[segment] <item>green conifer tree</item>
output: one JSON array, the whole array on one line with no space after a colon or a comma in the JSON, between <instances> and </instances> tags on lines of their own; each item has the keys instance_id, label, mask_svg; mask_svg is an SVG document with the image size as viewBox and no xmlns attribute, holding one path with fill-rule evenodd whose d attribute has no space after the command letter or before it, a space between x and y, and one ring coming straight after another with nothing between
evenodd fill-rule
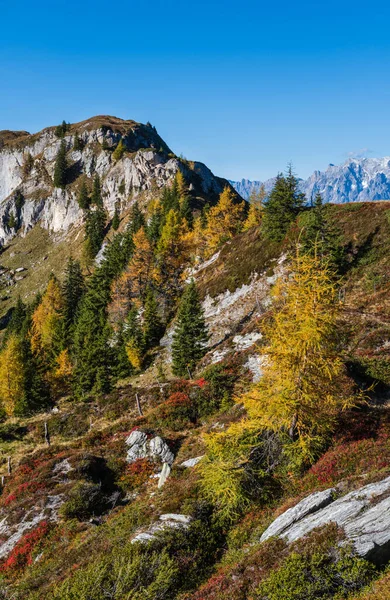
<instances>
[{"instance_id":1,"label":"green conifer tree","mask_svg":"<svg viewBox=\"0 0 390 600\"><path fill-rule=\"evenodd\" d=\"M67 159L67 152L66 141L62 140L56 159L55 163L54 174L53 182L55 187L64 189L66 185L67 181L68 164Z\"/></svg>"},{"instance_id":2,"label":"green conifer tree","mask_svg":"<svg viewBox=\"0 0 390 600\"><path fill-rule=\"evenodd\" d=\"M311 255L319 254L324 257L328 258L330 266L334 269L336 273L341 273L345 264L345 255L340 232L336 226L330 222L328 215L327 206L323 204L321 195L317 193L312 204L312 208L301 215L299 219L300 232L299 241L302 251Z\"/></svg>"},{"instance_id":3,"label":"green conifer tree","mask_svg":"<svg viewBox=\"0 0 390 600\"><path fill-rule=\"evenodd\" d=\"M203 311L199 298L195 282L192 280L185 290L181 299L178 310L176 324L173 339L172 350L173 372L179 376L187 376L191 374L199 360L205 355L207 342L209 337L204 318Z\"/></svg>"},{"instance_id":4,"label":"green conifer tree","mask_svg":"<svg viewBox=\"0 0 390 600\"><path fill-rule=\"evenodd\" d=\"M85 179L83 179L79 190L78 197L77 196L78 203L81 209L86 210L89 208L90 200L88 189Z\"/></svg>"},{"instance_id":5,"label":"green conifer tree","mask_svg":"<svg viewBox=\"0 0 390 600\"><path fill-rule=\"evenodd\" d=\"M115 206L115 210L114 215L112 221L112 227L114 231L117 231L119 227L120 223L120 212L118 203L116 203Z\"/></svg>"},{"instance_id":6,"label":"green conifer tree","mask_svg":"<svg viewBox=\"0 0 390 600\"><path fill-rule=\"evenodd\" d=\"M74 138L73 146L73 150L78 151L82 151L84 147L84 143L81 137L80 137L76 134Z\"/></svg>"},{"instance_id":7,"label":"green conifer tree","mask_svg":"<svg viewBox=\"0 0 390 600\"><path fill-rule=\"evenodd\" d=\"M111 333L107 320L107 306L110 295L110 279L102 269L98 269L94 274L80 305L74 331L72 352L74 364L73 388L76 395L80 397L91 391L106 392L110 389L112 375L113 353L109 343Z\"/></svg>"},{"instance_id":8,"label":"green conifer tree","mask_svg":"<svg viewBox=\"0 0 390 600\"><path fill-rule=\"evenodd\" d=\"M24 323L27 313L27 308L19 295L15 306L12 312L10 320L7 327L5 337L7 338L11 333L20 334L23 328Z\"/></svg>"},{"instance_id":9,"label":"green conifer tree","mask_svg":"<svg viewBox=\"0 0 390 600\"><path fill-rule=\"evenodd\" d=\"M275 185L269 196L267 201L264 206L263 226L266 236L273 241L281 241L285 236L291 224L302 209L305 202L305 195L299 191L299 181L292 171L292 166L289 165L286 176L279 174L276 180Z\"/></svg>"},{"instance_id":10,"label":"green conifer tree","mask_svg":"<svg viewBox=\"0 0 390 600\"><path fill-rule=\"evenodd\" d=\"M144 213L140 210L137 200L133 206L131 212L129 221L128 230L132 235L138 232L141 227L145 227L145 218Z\"/></svg>"},{"instance_id":11,"label":"green conifer tree","mask_svg":"<svg viewBox=\"0 0 390 600\"><path fill-rule=\"evenodd\" d=\"M62 286L62 290L64 301L64 307L63 314L64 318L65 334L66 339L68 339L72 328L75 322L77 315L77 311L82 297L85 291L85 286L84 279L79 261L75 260L71 257L69 257L65 272L65 278Z\"/></svg>"},{"instance_id":12,"label":"green conifer tree","mask_svg":"<svg viewBox=\"0 0 390 600\"><path fill-rule=\"evenodd\" d=\"M88 212L85 225L85 233L86 237L85 240L87 257L91 259L95 258L101 247L104 238L106 217L105 211L99 205L96 209Z\"/></svg>"},{"instance_id":13,"label":"green conifer tree","mask_svg":"<svg viewBox=\"0 0 390 600\"><path fill-rule=\"evenodd\" d=\"M101 183L100 178L98 174L96 174L93 181L93 185L91 197L91 204L95 205L99 207L103 207L102 195L101 190Z\"/></svg>"},{"instance_id":14,"label":"green conifer tree","mask_svg":"<svg viewBox=\"0 0 390 600\"><path fill-rule=\"evenodd\" d=\"M148 287L145 297L143 320L143 329L144 345L146 349L150 349L158 344L164 331L164 327L160 317L157 301L152 289Z\"/></svg>"},{"instance_id":15,"label":"green conifer tree","mask_svg":"<svg viewBox=\"0 0 390 600\"><path fill-rule=\"evenodd\" d=\"M149 240L153 246L156 246L160 237L161 233L163 217L162 211L159 205L153 212L149 222L147 228L146 232Z\"/></svg>"}]
</instances>

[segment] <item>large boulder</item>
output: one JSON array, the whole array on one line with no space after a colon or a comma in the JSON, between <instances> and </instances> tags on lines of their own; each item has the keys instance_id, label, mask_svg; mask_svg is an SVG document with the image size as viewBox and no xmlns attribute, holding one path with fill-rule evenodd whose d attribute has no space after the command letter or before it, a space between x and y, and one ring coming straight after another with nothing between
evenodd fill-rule
<instances>
[{"instance_id":1,"label":"large boulder","mask_svg":"<svg viewBox=\"0 0 390 600\"><path fill-rule=\"evenodd\" d=\"M134 430L126 440L126 443L129 448L127 452L127 462L131 463L141 458L151 458L152 460L156 460L164 464L165 463L171 466L174 460L174 455L165 441L160 436L156 436L150 439L148 438L147 434L139 430Z\"/></svg>"},{"instance_id":2,"label":"large boulder","mask_svg":"<svg viewBox=\"0 0 390 600\"><path fill-rule=\"evenodd\" d=\"M262 535L261 542L273 536L282 536L289 542L293 542L309 533L314 529L333 522L344 530L347 538L353 545L357 554L378 564L385 564L390 558L390 477L379 482L370 484L337 499L337 490L333 488L312 494L279 516Z\"/></svg>"}]
</instances>

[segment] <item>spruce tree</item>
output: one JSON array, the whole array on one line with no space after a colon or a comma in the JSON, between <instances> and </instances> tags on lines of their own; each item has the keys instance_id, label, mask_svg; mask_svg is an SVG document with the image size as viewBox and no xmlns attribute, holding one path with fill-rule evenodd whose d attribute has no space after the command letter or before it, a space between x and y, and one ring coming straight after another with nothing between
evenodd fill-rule
<instances>
[{"instance_id":1,"label":"spruce tree","mask_svg":"<svg viewBox=\"0 0 390 600\"><path fill-rule=\"evenodd\" d=\"M12 312L11 318L6 331L6 337L11 333L21 334L21 333L26 316L27 312L27 308L19 295L15 306Z\"/></svg>"},{"instance_id":2,"label":"spruce tree","mask_svg":"<svg viewBox=\"0 0 390 600\"><path fill-rule=\"evenodd\" d=\"M85 179L83 179L83 180L80 187L77 199L79 205L81 209L86 210L89 208L90 201L88 189Z\"/></svg>"},{"instance_id":3,"label":"spruce tree","mask_svg":"<svg viewBox=\"0 0 390 600\"><path fill-rule=\"evenodd\" d=\"M100 249L105 235L105 227L106 215L104 210L98 206L96 210L88 211L85 225L86 243L86 250L88 258L92 259L96 256Z\"/></svg>"},{"instance_id":4,"label":"spruce tree","mask_svg":"<svg viewBox=\"0 0 390 600\"><path fill-rule=\"evenodd\" d=\"M71 257L69 257L65 273L65 278L63 283L62 290L64 301L64 307L63 311L65 326L65 335L68 336L77 316L77 310L81 299L85 291L85 286L84 279L79 261L75 260Z\"/></svg>"},{"instance_id":5,"label":"spruce tree","mask_svg":"<svg viewBox=\"0 0 390 600\"><path fill-rule=\"evenodd\" d=\"M131 212L129 221L128 230L132 234L137 233L141 227L145 227L145 217L143 213L140 209L137 200L133 206Z\"/></svg>"},{"instance_id":6,"label":"spruce tree","mask_svg":"<svg viewBox=\"0 0 390 600\"><path fill-rule=\"evenodd\" d=\"M163 217L161 208L158 205L153 212L147 227L147 235L149 240L153 246L156 246L160 237L162 228L162 223Z\"/></svg>"},{"instance_id":7,"label":"spruce tree","mask_svg":"<svg viewBox=\"0 0 390 600\"><path fill-rule=\"evenodd\" d=\"M263 226L265 234L270 240L277 241L283 240L291 224L302 209L305 202L305 195L299 191L299 181L294 174L290 164L286 176L279 174L276 180L275 185L269 196L268 201L264 204Z\"/></svg>"},{"instance_id":8,"label":"spruce tree","mask_svg":"<svg viewBox=\"0 0 390 600\"><path fill-rule=\"evenodd\" d=\"M96 174L94 178L93 185L93 187L91 197L91 204L95 205L99 207L103 207L103 204L101 190L101 183L100 178L98 174Z\"/></svg>"},{"instance_id":9,"label":"spruce tree","mask_svg":"<svg viewBox=\"0 0 390 600\"><path fill-rule=\"evenodd\" d=\"M341 239L341 234L335 225L330 222L326 205L323 204L321 195L317 193L312 204L312 208L301 215L299 220L300 232L299 241L302 251L311 255L319 254L328 259L331 266L337 273L341 273L345 264L345 255Z\"/></svg>"},{"instance_id":10,"label":"spruce tree","mask_svg":"<svg viewBox=\"0 0 390 600\"><path fill-rule=\"evenodd\" d=\"M110 295L110 279L100 267L94 274L79 307L77 320L75 325L72 350L74 365L73 389L76 395L80 397L91 391L100 392L109 392L111 382L113 361L112 350L109 343L111 333L107 320L107 306Z\"/></svg>"},{"instance_id":11,"label":"spruce tree","mask_svg":"<svg viewBox=\"0 0 390 600\"><path fill-rule=\"evenodd\" d=\"M77 151L81 151L83 149L84 145L84 143L82 139L76 134L74 139L73 146L73 150Z\"/></svg>"},{"instance_id":12,"label":"spruce tree","mask_svg":"<svg viewBox=\"0 0 390 600\"><path fill-rule=\"evenodd\" d=\"M145 296L143 320L143 329L144 343L146 350L158 345L164 330L164 328L159 313L158 304L155 295L150 287L148 287Z\"/></svg>"},{"instance_id":13,"label":"spruce tree","mask_svg":"<svg viewBox=\"0 0 390 600\"><path fill-rule=\"evenodd\" d=\"M114 215L112 221L112 228L116 231L118 230L120 223L120 213L118 203L117 204L116 202Z\"/></svg>"},{"instance_id":14,"label":"spruce tree","mask_svg":"<svg viewBox=\"0 0 390 600\"><path fill-rule=\"evenodd\" d=\"M67 152L66 141L62 140L56 159L55 163L54 174L53 182L55 187L64 189L66 185L67 181L67 174L68 168L67 155L66 157Z\"/></svg>"},{"instance_id":15,"label":"spruce tree","mask_svg":"<svg viewBox=\"0 0 390 600\"><path fill-rule=\"evenodd\" d=\"M206 347L209 337L204 318L203 310L199 298L195 282L192 280L185 290L181 299L178 310L175 329L173 337L172 350L173 371L175 375L186 377L191 374L199 360L206 354Z\"/></svg>"}]
</instances>

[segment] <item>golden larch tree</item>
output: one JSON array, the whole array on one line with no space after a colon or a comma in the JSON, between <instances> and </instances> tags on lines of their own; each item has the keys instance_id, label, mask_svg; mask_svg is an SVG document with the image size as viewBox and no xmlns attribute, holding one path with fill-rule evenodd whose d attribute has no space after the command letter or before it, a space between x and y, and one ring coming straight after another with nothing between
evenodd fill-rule
<instances>
[{"instance_id":1,"label":"golden larch tree","mask_svg":"<svg viewBox=\"0 0 390 600\"><path fill-rule=\"evenodd\" d=\"M4 347L0 353L0 401L3 406L5 411L8 416L12 416L14 412L17 403L23 394L24 390L23 359L21 344L20 340L16 335L12 334L8 339Z\"/></svg>"},{"instance_id":2,"label":"golden larch tree","mask_svg":"<svg viewBox=\"0 0 390 600\"><path fill-rule=\"evenodd\" d=\"M134 243L134 252L126 270L126 273L131 283L132 296L143 301L146 291L148 285L154 280L155 274L154 256L153 249L143 227L141 227L134 235L133 239Z\"/></svg>"},{"instance_id":3,"label":"golden larch tree","mask_svg":"<svg viewBox=\"0 0 390 600\"><path fill-rule=\"evenodd\" d=\"M352 406L355 401L350 380L346 377L345 367L339 346L340 340L338 324L339 304L334 275L326 259L315 252L313 256L301 253L298 248L289 274L277 282L273 290L274 313L270 322L264 325L263 331L269 344L263 349L266 357L262 378L243 399L249 420L256 420L260 429L276 432L288 437L290 442L286 447L298 461L309 463L315 458L334 426L336 420L341 411Z\"/></svg>"},{"instance_id":4,"label":"golden larch tree","mask_svg":"<svg viewBox=\"0 0 390 600\"><path fill-rule=\"evenodd\" d=\"M219 198L217 205L211 208L208 213L207 220L207 226L204 233L207 241L208 254L215 252L221 244L231 238L241 230L243 223L245 212L245 206L243 202L234 202L235 194L231 188L225 187Z\"/></svg>"},{"instance_id":5,"label":"golden larch tree","mask_svg":"<svg viewBox=\"0 0 390 600\"><path fill-rule=\"evenodd\" d=\"M34 353L41 353L47 357L52 353L60 350L58 346L61 333L61 326L63 319L64 302L60 285L57 279L53 276L51 276L46 290L39 305L35 310L32 316L31 337L31 347Z\"/></svg>"},{"instance_id":6,"label":"golden larch tree","mask_svg":"<svg viewBox=\"0 0 390 600\"><path fill-rule=\"evenodd\" d=\"M249 202L250 204L247 218L243 226L243 230L247 230L253 227L257 227L261 224L266 196L264 184L263 183L258 191L253 190L250 196Z\"/></svg>"}]
</instances>

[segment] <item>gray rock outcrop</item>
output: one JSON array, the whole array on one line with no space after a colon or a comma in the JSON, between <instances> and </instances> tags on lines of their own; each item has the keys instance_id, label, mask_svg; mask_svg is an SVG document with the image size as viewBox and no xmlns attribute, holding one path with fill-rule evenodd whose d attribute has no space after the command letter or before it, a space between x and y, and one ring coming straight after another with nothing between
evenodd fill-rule
<instances>
[{"instance_id":1,"label":"gray rock outcrop","mask_svg":"<svg viewBox=\"0 0 390 600\"><path fill-rule=\"evenodd\" d=\"M180 514L168 513L159 516L159 521L151 525L148 530L137 533L131 541L132 544L137 542L146 543L151 541L156 538L157 534L168 529L187 529L192 519L190 516Z\"/></svg>"},{"instance_id":2,"label":"gray rock outcrop","mask_svg":"<svg viewBox=\"0 0 390 600\"><path fill-rule=\"evenodd\" d=\"M174 455L164 440L159 435L149 439L148 438L147 434L139 430L134 430L126 440L126 445L129 447L126 458L127 462L131 463L141 458L149 458L171 466L174 460Z\"/></svg>"},{"instance_id":3,"label":"gray rock outcrop","mask_svg":"<svg viewBox=\"0 0 390 600\"><path fill-rule=\"evenodd\" d=\"M377 483L373 483L351 492L344 496L336 498L336 489L334 488L312 494L279 516L263 534L260 541L264 541L273 536L282 536L290 543L308 534L314 529L331 523L335 523L344 530L347 540L351 542L357 554L376 563L381 564L387 562L390 558L390 477Z\"/></svg>"}]
</instances>

